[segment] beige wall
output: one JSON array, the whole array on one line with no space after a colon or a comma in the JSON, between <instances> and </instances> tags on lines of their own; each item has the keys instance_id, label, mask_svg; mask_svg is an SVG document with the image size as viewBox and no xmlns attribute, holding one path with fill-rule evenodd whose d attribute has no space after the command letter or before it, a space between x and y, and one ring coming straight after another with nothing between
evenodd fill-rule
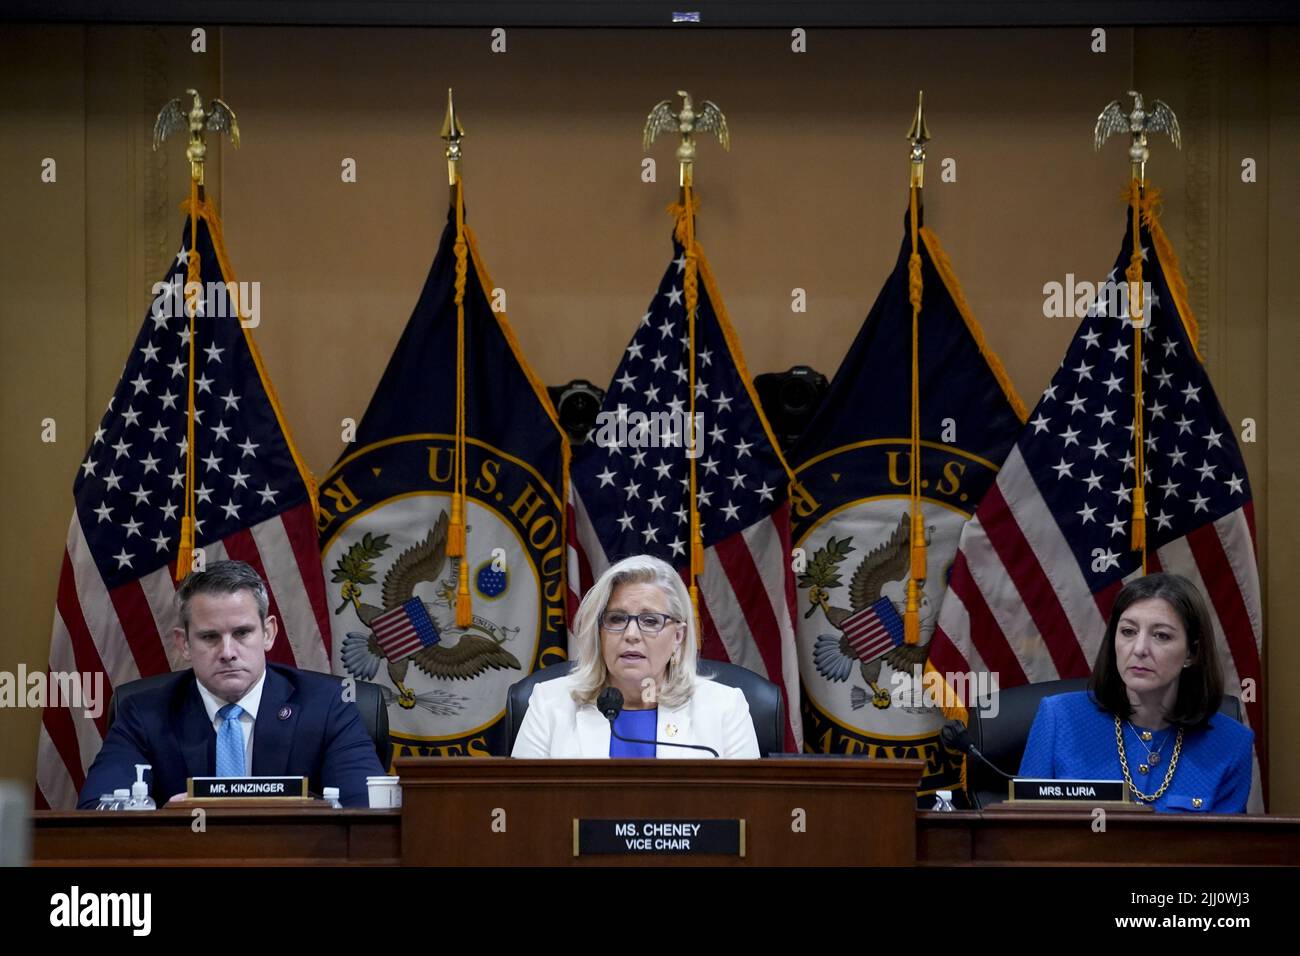
<instances>
[{"instance_id":1,"label":"beige wall","mask_svg":"<svg viewBox=\"0 0 1300 956\"><path fill-rule=\"evenodd\" d=\"M10 619L0 669L44 662L73 473L179 232L187 173L180 146L150 153L147 133L158 106L191 84L227 100L240 116L243 148L222 147L209 176L238 278L262 282L261 349L308 463L321 474L338 454L341 418L359 417L420 290L447 208L439 131L447 85L454 85L465 128L467 207L524 349L544 381L607 380L666 262L676 171L670 142L657 143L658 183L641 182L640 128L651 105L682 87L722 105L732 130L732 153L703 142L696 180L703 203L700 231L754 373L807 363L831 376L896 256L906 196L906 131L918 86L925 88L931 134L927 221L943 238L974 311L1031 406L1061 357L1075 323L1042 318L1043 282L1099 278L1113 262L1123 230L1124 147L1093 155L1090 126L1102 105L1134 84L1172 103L1184 124L1184 152L1157 141L1150 176L1165 192L1165 224L1185 264L1211 372L1230 419L1256 418L1261 440L1244 448L1256 496L1267 609L1270 737L1273 809L1300 813L1300 698L1287 690L1300 671L1300 650L1285 638L1300 624L1279 577L1296 559L1297 506L1282 493L1300 466L1300 442L1286 420L1300 405L1292 358L1299 354L1295 157L1300 154L1294 30L1111 30L1106 55L1090 53L1086 30L814 31L800 56L782 31L509 31L507 53L491 54L486 31L231 28L210 32L208 53L192 54L183 29L13 28L0 41L0 185L7 222L0 248L3 426L4 574ZM0 711L0 775L32 777L36 713ZM59 158L59 183L39 183L40 157ZM1240 183L1241 157L1259 161L1259 183ZM809 315L791 315L792 288L807 290ZM42 444L39 421L57 418L59 442ZM358 183L340 182L343 158L357 160ZM957 182L940 182L939 163L956 159Z\"/></svg>"}]
</instances>

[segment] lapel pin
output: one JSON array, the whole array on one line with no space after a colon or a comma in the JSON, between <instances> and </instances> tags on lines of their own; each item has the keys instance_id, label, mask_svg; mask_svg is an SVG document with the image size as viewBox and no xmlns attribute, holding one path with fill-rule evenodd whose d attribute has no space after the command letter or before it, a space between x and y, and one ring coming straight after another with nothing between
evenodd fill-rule
<instances>
[{"instance_id":1,"label":"lapel pin","mask_svg":"<svg viewBox=\"0 0 1300 956\"><path fill-rule=\"evenodd\" d=\"M292 715L293 711L291 707L286 704L279 709L277 716L279 720L288 720Z\"/></svg>"},{"instance_id":2,"label":"lapel pin","mask_svg":"<svg viewBox=\"0 0 1300 956\"><path fill-rule=\"evenodd\" d=\"M670 723L665 726L665 733L667 737L671 738L677 735L678 730L676 725Z\"/></svg>"}]
</instances>

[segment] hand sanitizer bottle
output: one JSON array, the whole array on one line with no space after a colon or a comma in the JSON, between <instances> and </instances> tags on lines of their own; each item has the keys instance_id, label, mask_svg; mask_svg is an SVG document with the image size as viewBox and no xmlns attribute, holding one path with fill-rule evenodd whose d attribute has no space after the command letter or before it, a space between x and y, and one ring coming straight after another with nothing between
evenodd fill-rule
<instances>
[{"instance_id":1,"label":"hand sanitizer bottle","mask_svg":"<svg viewBox=\"0 0 1300 956\"><path fill-rule=\"evenodd\" d=\"M148 787L144 780L144 770L152 770L151 765L143 764L135 765L137 777L131 788L131 797L124 809L137 811L157 809L156 803L150 795Z\"/></svg>"}]
</instances>

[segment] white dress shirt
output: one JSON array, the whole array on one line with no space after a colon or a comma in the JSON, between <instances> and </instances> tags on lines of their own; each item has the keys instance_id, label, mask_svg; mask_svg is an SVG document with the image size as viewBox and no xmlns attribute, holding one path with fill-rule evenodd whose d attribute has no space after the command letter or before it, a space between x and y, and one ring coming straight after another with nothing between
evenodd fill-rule
<instances>
[{"instance_id":1,"label":"white dress shirt","mask_svg":"<svg viewBox=\"0 0 1300 956\"><path fill-rule=\"evenodd\" d=\"M264 670L263 673L240 700L236 702L243 712L239 719L244 738L245 774L252 776L253 744L253 732L266 675ZM214 730L219 733L220 726L224 721L217 712L229 702L216 697L196 679L196 685Z\"/></svg>"}]
</instances>

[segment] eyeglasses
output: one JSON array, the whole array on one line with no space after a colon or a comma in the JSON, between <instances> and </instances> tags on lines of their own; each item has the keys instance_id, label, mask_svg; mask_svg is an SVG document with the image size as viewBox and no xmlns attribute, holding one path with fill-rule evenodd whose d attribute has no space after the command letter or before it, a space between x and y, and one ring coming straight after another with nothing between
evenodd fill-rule
<instances>
[{"instance_id":1,"label":"eyeglasses","mask_svg":"<svg viewBox=\"0 0 1300 956\"><path fill-rule=\"evenodd\" d=\"M644 634L658 634L668 622L677 622L675 618L665 614L653 612L645 612L635 615L620 611L607 611L602 614L601 619L602 627L612 632L624 632L634 619L640 631Z\"/></svg>"}]
</instances>

